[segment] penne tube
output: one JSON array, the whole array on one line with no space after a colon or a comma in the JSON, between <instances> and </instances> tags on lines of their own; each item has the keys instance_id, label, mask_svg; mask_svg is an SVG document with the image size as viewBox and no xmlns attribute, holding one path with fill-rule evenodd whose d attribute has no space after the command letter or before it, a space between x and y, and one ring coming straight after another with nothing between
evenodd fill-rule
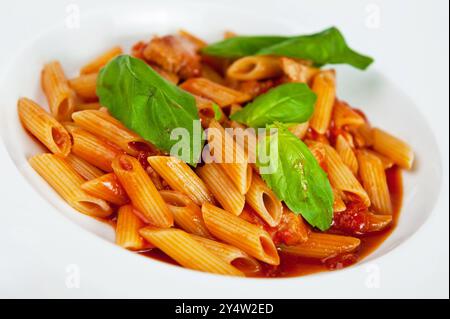
<instances>
[{"instance_id":1,"label":"penne tube","mask_svg":"<svg viewBox=\"0 0 450 319\"><path fill-rule=\"evenodd\" d=\"M65 160L58 156L51 154L40 154L29 159L30 164L36 172L44 178L47 182L67 203L80 212L87 215L104 218L108 217L113 211L106 201L87 194L81 189L81 185L84 181L83 179Z\"/></svg>"},{"instance_id":2,"label":"penne tube","mask_svg":"<svg viewBox=\"0 0 450 319\"><path fill-rule=\"evenodd\" d=\"M340 212L345 211L347 207L346 206L345 202L343 201L342 194L334 188L333 189L333 199L334 197L333 206L333 212Z\"/></svg>"},{"instance_id":3,"label":"penne tube","mask_svg":"<svg viewBox=\"0 0 450 319\"><path fill-rule=\"evenodd\" d=\"M395 164L393 160L377 152L372 150L366 149L366 151L372 154L380 159L385 170L390 168L394 166Z\"/></svg>"},{"instance_id":4,"label":"penne tube","mask_svg":"<svg viewBox=\"0 0 450 319\"><path fill-rule=\"evenodd\" d=\"M178 34L185 38L190 42L196 46L197 50L199 50L208 45L207 44L207 43L201 39L184 29L180 29L179 31L178 29Z\"/></svg>"},{"instance_id":5,"label":"penne tube","mask_svg":"<svg viewBox=\"0 0 450 319\"><path fill-rule=\"evenodd\" d=\"M231 245L241 249L253 257L271 265L279 265L280 261L278 253L271 237L266 231L255 225L248 222L243 219L210 204L207 203L202 206L202 212L205 223L210 233L219 239Z\"/></svg>"},{"instance_id":6,"label":"penne tube","mask_svg":"<svg viewBox=\"0 0 450 319\"><path fill-rule=\"evenodd\" d=\"M380 214L392 214L392 206L387 181L385 171L381 161L379 158L368 152L361 150L357 152L357 156L360 168L359 173L362 183L370 198L373 209Z\"/></svg>"},{"instance_id":7,"label":"penne tube","mask_svg":"<svg viewBox=\"0 0 450 319\"><path fill-rule=\"evenodd\" d=\"M117 245L130 250L137 251L153 247L147 243L141 236L139 233L139 229L143 228L146 224L136 215L135 210L131 205L120 206L117 216L116 231L116 237L115 241Z\"/></svg>"},{"instance_id":8,"label":"penne tube","mask_svg":"<svg viewBox=\"0 0 450 319\"><path fill-rule=\"evenodd\" d=\"M164 179L171 188L187 195L195 204L200 205L207 202L214 203L214 197L203 182L186 163L175 157L169 156L149 156L147 159L152 168Z\"/></svg>"},{"instance_id":9,"label":"penne tube","mask_svg":"<svg viewBox=\"0 0 450 319\"><path fill-rule=\"evenodd\" d=\"M311 66L294 59L285 57L281 57L280 60L281 64L281 68L285 75L289 78L290 82L309 83L316 74L320 72L320 70Z\"/></svg>"},{"instance_id":10,"label":"penne tube","mask_svg":"<svg viewBox=\"0 0 450 319\"><path fill-rule=\"evenodd\" d=\"M180 87L185 90L191 93L211 100L218 104L221 107L227 106L236 103L241 103L249 101L252 97L250 95L237 91L204 78L191 78L184 82Z\"/></svg>"},{"instance_id":11,"label":"penne tube","mask_svg":"<svg viewBox=\"0 0 450 319\"><path fill-rule=\"evenodd\" d=\"M116 205L121 206L129 203L129 199L125 191L119 181L117 177L114 173L110 173L101 176L97 178L86 182L81 185L81 188L89 194L98 198L100 198Z\"/></svg>"},{"instance_id":12,"label":"penne tube","mask_svg":"<svg viewBox=\"0 0 450 319\"><path fill-rule=\"evenodd\" d=\"M70 123L64 125L72 137L73 142L72 149L72 153L98 168L104 171L111 172L112 170L111 166L113 159L121 153L119 149L115 147L87 131Z\"/></svg>"},{"instance_id":13,"label":"penne tube","mask_svg":"<svg viewBox=\"0 0 450 319\"><path fill-rule=\"evenodd\" d=\"M115 158L112 164L112 167L121 184L130 198L133 205L151 224L158 227L167 228L173 226L173 216L166 204L148 175L142 167L138 160L128 155L120 155Z\"/></svg>"},{"instance_id":14,"label":"penne tube","mask_svg":"<svg viewBox=\"0 0 450 319\"><path fill-rule=\"evenodd\" d=\"M411 169L413 165L414 157L414 153L411 147L407 143L378 128L373 128L373 147L376 151L385 156L389 158L401 167L407 169Z\"/></svg>"},{"instance_id":15,"label":"penne tube","mask_svg":"<svg viewBox=\"0 0 450 319\"><path fill-rule=\"evenodd\" d=\"M219 121L217 122L222 123L227 119L221 108L219 108L216 104L216 108L214 105L215 103L207 99L197 96L195 96L198 113L201 120L201 123L204 128L207 128L212 120Z\"/></svg>"},{"instance_id":16,"label":"penne tube","mask_svg":"<svg viewBox=\"0 0 450 319\"><path fill-rule=\"evenodd\" d=\"M260 80L280 76L283 72L281 66L280 60L278 57L270 56L246 56L235 61L228 67L227 72L227 76L232 79L243 81L250 80Z\"/></svg>"},{"instance_id":17,"label":"penne tube","mask_svg":"<svg viewBox=\"0 0 450 319\"><path fill-rule=\"evenodd\" d=\"M216 71L211 67L208 65L203 63L201 67L201 77L205 78L213 82L217 83L221 85L225 85L225 79Z\"/></svg>"},{"instance_id":18,"label":"penne tube","mask_svg":"<svg viewBox=\"0 0 450 319\"><path fill-rule=\"evenodd\" d=\"M58 61L54 61L45 65L41 74L41 85L50 107L50 113L59 121L65 121L69 119L74 109L76 102L76 98L74 92L70 87L61 65Z\"/></svg>"},{"instance_id":19,"label":"penne tube","mask_svg":"<svg viewBox=\"0 0 450 319\"><path fill-rule=\"evenodd\" d=\"M303 139L305 136L308 130L309 126L309 122L304 122L306 123L295 124L291 126L288 128L291 133L292 133L300 139Z\"/></svg>"},{"instance_id":20,"label":"penne tube","mask_svg":"<svg viewBox=\"0 0 450 319\"><path fill-rule=\"evenodd\" d=\"M130 155L137 156L140 151L150 152L154 150L153 146L148 143L141 137L127 128L120 122L107 113L100 110L87 110L74 113L72 117L75 123L86 130L120 147L124 151Z\"/></svg>"},{"instance_id":21,"label":"penne tube","mask_svg":"<svg viewBox=\"0 0 450 319\"><path fill-rule=\"evenodd\" d=\"M18 113L20 120L24 127L53 153L63 157L66 157L70 152L72 144L70 136L66 129L54 118L43 109L35 102L27 98L20 98L18 102Z\"/></svg>"},{"instance_id":22,"label":"penne tube","mask_svg":"<svg viewBox=\"0 0 450 319\"><path fill-rule=\"evenodd\" d=\"M355 154L350 144L342 135L338 135L336 139L336 143L335 147L337 152L341 158L344 163L345 164L346 164L354 175L357 176L358 170L358 162Z\"/></svg>"},{"instance_id":23,"label":"penne tube","mask_svg":"<svg viewBox=\"0 0 450 319\"><path fill-rule=\"evenodd\" d=\"M340 128L347 125L357 127L366 124L364 117L355 111L345 102L336 99L333 109L333 119L335 127Z\"/></svg>"},{"instance_id":24,"label":"penne tube","mask_svg":"<svg viewBox=\"0 0 450 319\"><path fill-rule=\"evenodd\" d=\"M329 179L332 186L338 191L343 193L346 192L352 193L358 196L363 202L366 207L370 207L370 198L366 191L359 182L348 167L344 163L339 155L330 145L322 144L325 150L325 158L327 169ZM359 167L361 164L359 162Z\"/></svg>"},{"instance_id":25,"label":"penne tube","mask_svg":"<svg viewBox=\"0 0 450 319\"><path fill-rule=\"evenodd\" d=\"M367 222L365 230L365 232L374 232L381 231L385 229L392 224L393 219L392 215L382 215L370 213L367 213Z\"/></svg>"},{"instance_id":26,"label":"penne tube","mask_svg":"<svg viewBox=\"0 0 450 319\"><path fill-rule=\"evenodd\" d=\"M261 270L261 266L258 261L243 251L233 246L229 245L213 240L198 236L192 235L194 239L211 252L229 264L235 267L241 271L246 274L256 274Z\"/></svg>"},{"instance_id":27,"label":"penne tube","mask_svg":"<svg viewBox=\"0 0 450 319\"><path fill-rule=\"evenodd\" d=\"M349 130L351 133L353 137L354 143L358 148L371 147L373 144L373 130L370 126L370 125L366 123L355 127L353 126L349 126Z\"/></svg>"},{"instance_id":28,"label":"penne tube","mask_svg":"<svg viewBox=\"0 0 450 319\"><path fill-rule=\"evenodd\" d=\"M282 215L283 211L283 207L281 202L272 191L259 176L255 174L252 178L251 186L245 196L246 197L246 201L255 211L268 225L272 227L276 227L280 222Z\"/></svg>"},{"instance_id":29,"label":"penne tube","mask_svg":"<svg viewBox=\"0 0 450 319\"><path fill-rule=\"evenodd\" d=\"M236 268L223 260L209 250L197 241L189 234L179 229L160 229L152 227L145 227L139 231L142 236L177 262L182 266L191 269L224 275L243 276L244 274Z\"/></svg>"},{"instance_id":30,"label":"penne tube","mask_svg":"<svg viewBox=\"0 0 450 319\"><path fill-rule=\"evenodd\" d=\"M328 70L326 71L322 71L314 77L312 89L317 96L317 99L314 112L310 120L310 125L317 133L321 134L325 134L328 129L331 119L333 109L333 105L335 104L336 87L335 80L335 74L334 70Z\"/></svg>"},{"instance_id":31,"label":"penne tube","mask_svg":"<svg viewBox=\"0 0 450 319\"><path fill-rule=\"evenodd\" d=\"M82 67L80 71L81 76L82 75L87 74L96 73L111 60L117 56L122 54L124 52L123 51L119 46L115 46L94 59L87 64Z\"/></svg>"},{"instance_id":32,"label":"penne tube","mask_svg":"<svg viewBox=\"0 0 450 319\"><path fill-rule=\"evenodd\" d=\"M182 193L177 191L167 190L163 190L159 192L169 209L172 213L174 217L174 221L177 226L185 231L189 233L208 238L212 238L204 223L200 207L195 204L191 199Z\"/></svg>"},{"instance_id":33,"label":"penne tube","mask_svg":"<svg viewBox=\"0 0 450 319\"><path fill-rule=\"evenodd\" d=\"M252 169L248 163L248 160L244 150L241 146L234 141L232 136L226 132L224 128L216 121L211 121L207 134L211 154L212 154L216 163L219 163L225 172L241 193L241 194L245 194L248 190L250 186L252 177Z\"/></svg>"},{"instance_id":34,"label":"penne tube","mask_svg":"<svg viewBox=\"0 0 450 319\"><path fill-rule=\"evenodd\" d=\"M83 74L69 81L70 86L75 92L78 96L86 100L97 100L96 87L97 77L98 73L92 73L90 74Z\"/></svg>"},{"instance_id":35,"label":"penne tube","mask_svg":"<svg viewBox=\"0 0 450 319\"><path fill-rule=\"evenodd\" d=\"M313 232L309 234L309 238L306 242L296 245L290 246L282 245L279 247L282 252L285 253L301 257L319 259L323 259L336 256L341 254L353 252L359 247L360 241L358 238L324 233Z\"/></svg>"},{"instance_id":36,"label":"penne tube","mask_svg":"<svg viewBox=\"0 0 450 319\"><path fill-rule=\"evenodd\" d=\"M91 180L99 177L105 174L104 173L99 169L93 165L71 153L65 158L68 164L80 175L86 180Z\"/></svg>"},{"instance_id":37,"label":"penne tube","mask_svg":"<svg viewBox=\"0 0 450 319\"><path fill-rule=\"evenodd\" d=\"M327 172L328 170L326 162L326 151L324 145L326 145L326 144L318 142L307 140L307 145L312 154L315 158L324 171Z\"/></svg>"},{"instance_id":38,"label":"penne tube","mask_svg":"<svg viewBox=\"0 0 450 319\"><path fill-rule=\"evenodd\" d=\"M214 197L226 211L238 216L243 210L245 203L245 197L238 189L219 164L214 163L210 163L196 169L196 172L200 177L214 196Z\"/></svg>"},{"instance_id":39,"label":"penne tube","mask_svg":"<svg viewBox=\"0 0 450 319\"><path fill-rule=\"evenodd\" d=\"M101 106L98 102L95 102L91 103L84 103L76 105L75 110L76 111L93 110L98 110L102 107Z\"/></svg>"}]
</instances>

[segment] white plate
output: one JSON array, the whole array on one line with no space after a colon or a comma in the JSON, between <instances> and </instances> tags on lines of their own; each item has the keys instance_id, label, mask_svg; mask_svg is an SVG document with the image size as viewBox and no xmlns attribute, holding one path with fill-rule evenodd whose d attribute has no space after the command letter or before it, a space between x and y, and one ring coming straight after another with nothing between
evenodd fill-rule
<instances>
[{"instance_id":1,"label":"white plate","mask_svg":"<svg viewBox=\"0 0 450 319\"><path fill-rule=\"evenodd\" d=\"M433 218L429 218L440 194L442 176L446 176L444 187L448 189L448 169L442 166L442 160L448 164L448 143L439 150L433 131L420 111L427 105L403 92L399 84L406 80L405 75L395 82L389 68L390 61L410 63L401 48L384 52L374 49L373 40L380 41L381 46L389 45L391 40L384 42L382 10L388 4L360 7L362 26L344 20L352 6L316 13L317 5L295 4L273 7L259 3L257 13L251 2L240 3L238 11L233 5L208 3L187 5L177 1L173 4L139 3L125 5L110 1L107 7L78 2L61 8L59 19L41 29L33 30L33 38L17 47L17 41L11 40L14 54L0 81L1 95L0 131L6 148L0 147L2 169L1 192L5 194L0 236L4 248L0 252L1 263L0 296L69 297L222 297L342 297L443 296L448 295L448 218L443 214L449 198L441 200ZM119 44L128 49L131 44L155 33L162 34L171 33L182 27L208 40L218 39L224 29L250 34L291 34L317 31L338 22L350 44L382 61L365 73L343 66L338 67L339 97L362 109L376 126L382 127L409 142L418 154L414 172L404 174L404 202L399 224L394 232L376 252L357 265L341 271L288 279L238 279L205 274L179 268L132 254L113 245L114 234L109 227L74 211L57 196L54 192L27 164L26 158L40 150L23 130L18 121L15 105L18 97L27 96L46 104L39 85L40 70L45 62L54 59L60 60L69 76L74 76L81 65L107 48ZM434 112L444 112L445 98L434 91ZM27 30L16 21L12 26L18 37ZM434 222L433 227L426 227L416 236L412 237L422 225L430 225ZM52 9L41 13L48 18L54 17ZM447 243L438 245L436 231ZM424 262L419 258L430 252L432 257ZM430 268L440 276L429 275ZM397 8L388 6L391 15ZM420 70L419 76L425 76L427 72ZM429 287L435 287L433 291L422 291ZM378 20L372 16L374 12L379 14ZM38 21L37 16L30 17L31 21ZM432 122L435 129L438 123L436 119Z\"/></svg>"}]
</instances>

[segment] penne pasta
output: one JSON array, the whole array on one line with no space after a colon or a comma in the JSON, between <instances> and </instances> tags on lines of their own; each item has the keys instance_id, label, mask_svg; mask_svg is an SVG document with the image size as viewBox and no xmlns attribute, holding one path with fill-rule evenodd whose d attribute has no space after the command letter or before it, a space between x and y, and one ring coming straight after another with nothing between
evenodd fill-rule
<instances>
[{"instance_id":1,"label":"penne pasta","mask_svg":"<svg viewBox=\"0 0 450 319\"><path fill-rule=\"evenodd\" d=\"M191 93L211 100L218 104L221 108L235 103L242 103L250 100L251 96L241 92L234 90L230 88L211 81L205 78L193 78L184 82L180 87L185 90Z\"/></svg>"},{"instance_id":2,"label":"penne pasta","mask_svg":"<svg viewBox=\"0 0 450 319\"><path fill-rule=\"evenodd\" d=\"M393 219L392 215L384 215L369 213L367 213L367 218L368 222L367 222L365 231L368 232L374 232L381 231L385 229L392 224Z\"/></svg>"},{"instance_id":3,"label":"penne pasta","mask_svg":"<svg viewBox=\"0 0 450 319\"><path fill-rule=\"evenodd\" d=\"M50 109L50 113L59 121L65 121L69 119L74 109L76 102L75 94L69 86L68 82L60 63L57 61L52 61L44 66L41 75L41 85L48 102Z\"/></svg>"},{"instance_id":4,"label":"penne pasta","mask_svg":"<svg viewBox=\"0 0 450 319\"><path fill-rule=\"evenodd\" d=\"M246 201L255 211L269 226L273 227L277 226L280 222L282 215L283 211L283 207L281 202L272 191L259 176L255 174L252 178L251 186L245 196L246 197Z\"/></svg>"},{"instance_id":5,"label":"penne pasta","mask_svg":"<svg viewBox=\"0 0 450 319\"><path fill-rule=\"evenodd\" d=\"M248 56L239 59L235 61L228 67L227 71L227 75L229 78L243 81L250 80L260 80L279 76L283 73L281 66L280 60L278 57L268 56Z\"/></svg>"},{"instance_id":6,"label":"penne pasta","mask_svg":"<svg viewBox=\"0 0 450 319\"><path fill-rule=\"evenodd\" d=\"M147 159L152 168L164 179L171 188L187 195L195 204L200 205L207 202L214 203L214 198L203 182L186 163L175 157L169 156L149 156Z\"/></svg>"},{"instance_id":7,"label":"penne pasta","mask_svg":"<svg viewBox=\"0 0 450 319\"><path fill-rule=\"evenodd\" d=\"M190 235L182 230L174 229L160 229L152 227L145 227L139 231L143 237L172 258L184 267L191 269L224 275L243 276L243 273L233 266L223 260L209 250L197 241Z\"/></svg>"},{"instance_id":8,"label":"penne pasta","mask_svg":"<svg viewBox=\"0 0 450 319\"><path fill-rule=\"evenodd\" d=\"M155 154L153 146L148 143L144 139L128 129L124 125L107 113L100 110L87 110L74 113L72 117L75 123L86 130L120 147L122 150L131 155L136 156L142 151Z\"/></svg>"},{"instance_id":9,"label":"penne pasta","mask_svg":"<svg viewBox=\"0 0 450 319\"><path fill-rule=\"evenodd\" d=\"M129 199L125 191L119 181L117 177L114 173L110 173L99 177L86 182L81 185L81 188L89 194L98 198L100 198L116 205L121 206L129 203Z\"/></svg>"},{"instance_id":10,"label":"penne pasta","mask_svg":"<svg viewBox=\"0 0 450 319\"><path fill-rule=\"evenodd\" d=\"M203 246L211 252L229 264L235 267L241 271L246 274L256 274L261 270L261 266L258 261L243 251L233 246L229 245L213 240L198 236L193 235L192 237Z\"/></svg>"},{"instance_id":11,"label":"penne pasta","mask_svg":"<svg viewBox=\"0 0 450 319\"><path fill-rule=\"evenodd\" d=\"M73 141L72 149L72 153L98 168L104 171L111 172L112 170L111 165L114 158L120 154L120 150L89 132L70 123L65 125L66 129L69 131Z\"/></svg>"},{"instance_id":12,"label":"penne pasta","mask_svg":"<svg viewBox=\"0 0 450 319\"><path fill-rule=\"evenodd\" d=\"M280 250L285 253L301 257L319 259L323 259L336 256L345 253L349 253L355 251L359 246L361 242L358 238L331 234L312 232L306 242L296 245L291 246L283 245L280 246Z\"/></svg>"},{"instance_id":13,"label":"penne pasta","mask_svg":"<svg viewBox=\"0 0 450 319\"><path fill-rule=\"evenodd\" d=\"M93 110L98 110L102 107L101 106L98 102L95 102L91 103L84 103L76 105L75 110L76 111Z\"/></svg>"},{"instance_id":14,"label":"penne pasta","mask_svg":"<svg viewBox=\"0 0 450 319\"><path fill-rule=\"evenodd\" d=\"M341 193L340 195L340 192L333 188L333 199L334 197L333 206L333 212L340 212L345 211L347 207L346 206L345 202L343 201L343 197Z\"/></svg>"},{"instance_id":15,"label":"penne pasta","mask_svg":"<svg viewBox=\"0 0 450 319\"><path fill-rule=\"evenodd\" d=\"M145 242L139 233L139 229L143 228L146 224L136 215L135 210L132 205L126 205L119 208L117 216L116 231L116 244L122 247L130 250L137 251L151 248L152 246Z\"/></svg>"},{"instance_id":16,"label":"penne pasta","mask_svg":"<svg viewBox=\"0 0 450 319\"><path fill-rule=\"evenodd\" d=\"M196 172L200 177L214 196L214 197L221 205L225 210L235 215L240 215L245 205L245 197L238 189L228 176L220 165L215 163L210 163L196 169Z\"/></svg>"},{"instance_id":17,"label":"penne pasta","mask_svg":"<svg viewBox=\"0 0 450 319\"><path fill-rule=\"evenodd\" d=\"M83 74L69 81L70 86L75 92L78 96L86 100L96 100L97 98L96 91L97 73L92 73L90 74Z\"/></svg>"},{"instance_id":18,"label":"penne pasta","mask_svg":"<svg viewBox=\"0 0 450 319\"><path fill-rule=\"evenodd\" d=\"M226 85L225 80L220 74L207 64L203 63L201 69L201 77L204 78L205 78L213 82L217 83L221 85Z\"/></svg>"},{"instance_id":19,"label":"penne pasta","mask_svg":"<svg viewBox=\"0 0 450 319\"><path fill-rule=\"evenodd\" d=\"M84 181L83 179L65 160L58 156L51 154L39 154L29 159L29 163L37 173L43 177L52 188L70 205L81 213L92 216L105 218L112 214L112 210L106 201L87 194L81 189L81 185Z\"/></svg>"},{"instance_id":20,"label":"penne pasta","mask_svg":"<svg viewBox=\"0 0 450 319\"><path fill-rule=\"evenodd\" d=\"M317 133L321 134L325 134L330 124L333 107L335 103L336 88L335 79L335 74L334 70L328 70L326 71L322 71L315 76L312 85L312 89L317 96L317 100L315 104L315 109L313 114L310 120L310 127L314 129Z\"/></svg>"},{"instance_id":21,"label":"penne pasta","mask_svg":"<svg viewBox=\"0 0 450 319\"><path fill-rule=\"evenodd\" d=\"M211 121L207 134L207 137L209 144L210 151L213 156L216 163L219 163L225 172L236 186L241 193L241 194L245 194L248 190L250 186L252 177L252 169L248 163L248 160L244 150L234 141L232 136L226 132L224 128L216 121Z\"/></svg>"},{"instance_id":22,"label":"penne pasta","mask_svg":"<svg viewBox=\"0 0 450 319\"><path fill-rule=\"evenodd\" d=\"M334 125L338 128L348 125L352 126L357 127L366 123L365 118L355 111L346 103L337 99L333 108L333 117Z\"/></svg>"},{"instance_id":23,"label":"penne pasta","mask_svg":"<svg viewBox=\"0 0 450 319\"><path fill-rule=\"evenodd\" d=\"M390 168L394 166L395 164L393 160L375 151L368 149L365 150L368 152L369 152L380 159L385 170Z\"/></svg>"},{"instance_id":24,"label":"penne pasta","mask_svg":"<svg viewBox=\"0 0 450 319\"><path fill-rule=\"evenodd\" d=\"M180 29L179 31L178 29L178 34L185 38L195 45L197 49L198 50L206 46L207 44L207 43L191 33L186 30L182 29Z\"/></svg>"},{"instance_id":25,"label":"penne pasta","mask_svg":"<svg viewBox=\"0 0 450 319\"><path fill-rule=\"evenodd\" d=\"M277 250L270 236L265 230L213 205L207 203L202 206L202 213L206 226L211 234L221 240L244 251L248 254L255 258L271 265L278 265L280 261Z\"/></svg>"},{"instance_id":26,"label":"penne pasta","mask_svg":"<svg viewBox=\"0 0 450 319\"><path fill-rule=\"evenodd\" d=\"M177 191L167 190L163 190L159 192L166 204L173 215L175 224L180 228L189 233L208 238L212 238L205 225L200 208L188 197L182 193Z\"/></svg>"},{"instance_id":27,"label":"penne pasta","mask_svg":"<svg viewBox=\"0 0 450 319\"><path fill-rule=\"evenodd\" d=\"M290 58L285 57L281 57L280 60L281 64L281 68L285 75L289 78L290 82L309 83L312 79L320 70L309 65L305 64L300 61Z\"/></svg>"},{"instance_id":28,"label":"penne pasta","mask_svg":"<svg viewBox=\"0 0 450 319\"><path fill-rule=\"evenodd\" d=\"M380 159L372 154L363 150L357 152L358 161L360 168L359 173L364 187L370 198L373 209L378 213L383 214L392 214L392 207L385 171L383 165Z\"/></svg>"},{"instance_id":29,"label":"penne pasta","mask_svg":"<svg viewBox=\"0 0 450 319\"><path fill-rule=\"evenodd\" d=\"M71 153L65 158L67 162L76 172L86 180L91 180L99 177L105 174L99 169L93 165Z\"/></svg>"},{"instance_id":30,"label":"penne pasta","mask_svg":"<svg viewBox=\"0 0 450 319\"><path fill-rule=\"evenodd\" d=\"M70 152L72 144L70 136L66 129L62 125L35 102L27 98L21 98L18 102L18 114L21 122L24 127L53 153L63 157L66 157Z\"/></svg>"},{"instance_id":31,"label":"penne pasta","mask_svg":"<svg viewBox=\"0 0 450 319\"><path fill-rule=\"evenodd\" d=\"M395 163L401 167L407 169L411 169L413 165L414 158L414 154L410 146L401 140L386 132L378 128L373 128L373 147L376 151L385 156L391 159Z\"/></svg>"},{"instance_id":32,"label":"penne pasta","mask_svg":"<svg viewBox=\"0 0 450 319\"><path fill-rule=\"evenodd\" d=\"M371 147L373 144L373 131L369 124L366 123L355 127L353 126L349 126L349 130L351 133L353 137L354 143L358 148Z\"/></svg>"},{"instance_id":33,"label":"penne pasta","mask_svg":"<svg viewBox=\"0 0 450 319\"><path fill-rule=\"evenodd\" d=\"M352 193L358 196L363 202L366 207L370 207L370 198L365 190L356 178L348 167L344 163L337 152L330 146L325 144L322 144L325 150L325 158L327 167L328 175L330 182L333 187L340 192L347 192Z\"/></svg>"},{"instance_id":34,"label":"penne pasta","mask_svg":"<svg viewBox=\"0 0 450 319\"><path fill-rule=\"evenodd\" d=\"M304 122L306 123L295 124L289 127L289 131L299 138L299 139L303 139L305 136L308 130L309 126L309 122Z\"/></svg>"},{"instance_id":35,"label":"penne pasta","mask_svg":"<svg viewBox=\"0 0 450 319\"><path fill-rule=\"evenodd\" d=\"M341 158L344 163L348 166L352 173L356 176L358 171L358 162L355 154L350 144L342 135L338 135L336 139L336 143L335 148L337 152Z\"/></svg>"},{"instance_id":36,"label":"penne pasta","mask_svg":"<svg viewBox=\"0 0 450 319\"><path fill-rule=\"evenodd\" d=\"M122 48L118 46L115 46L94 59L87 64L81 68L80 73L82 75L87 74L96 73L111 60L115 57L122 54L123 52Z\"/></svg>"},{"instance_id":37,"label":"penne pasta","mask_svg":"<svg viewBox=\"0 0 450 319\"><path fill-rule=\"evenodd\" d=\"M128 155L120 155L115 158L112 164L112 167L121 184L130 198L133 205L151 224L158 227L167 228L173 226L173 216L166 204L148 175L142 167L137 159Z\"/></svg>"}]
</instances>

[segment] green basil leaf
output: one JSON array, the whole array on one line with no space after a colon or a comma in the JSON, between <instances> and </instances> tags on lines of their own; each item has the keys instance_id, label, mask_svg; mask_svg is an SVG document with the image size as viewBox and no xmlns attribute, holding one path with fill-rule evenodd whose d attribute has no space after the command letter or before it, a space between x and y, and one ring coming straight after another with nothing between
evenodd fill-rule
<instances>
[{"instance_id":1,"label":"green basil leaf","mask_svg":"<svg viewBox=\"0 0 450 319\"><path fill-rule=\"evenodd\" d=\"M252 102L248 104L241 110L233 114L230 118L235 121L245 124L251 127L265 127L266 124L271 124L277 121L285 123L301 123L305 122L312 116L316 99L316 95L305 83L286 83L278 86L259 96Z\"/></svg>"},{"instance_id":2,"label":"green basil leaf","mask_svg":"<svg viewBox=\"0 0 450 319\"><path fill-rule=\"evenodd\" d=\"M163 151L168 152L177 141L170 138L172 130L178 128L184 128L189 132L190 142L189 156L185 156L183 160L194 166L200 157L203 141L199 142L201 146L194 147L194 120L199 120L195 99L193 96L167 81L143 61L127 55L123 55L115 58L111 61L100 71L97 82L97 93L101 104L107 107L111 114L126 126Z\"/></svg>"},{"instance_id":3,"label":"green basil leaf","mask_svg":"<svg viewBox=\"0 0 450 319\"><path fill-rule=\"evenodd\" d=\"M326 174L322 169L306 145L298 138L290 132L285 125L277 123L266 128L270 129L273 128L277 129L277 134L268 135L261 139L258 144L258 167L260 167L262 177L268 185L281 200L295 213L300 214L313 226L318 228L323 231L328 229L331 226L333 214L333 192ZM260 152L264 150L268 154L273 168L273 172L264 173L262 168L267 166L259 161L260 157ZM277 140L277 152L274 152L268 147L275 137Z\"/></svg>"},{"instance_id":4,"label":"green basil leaf","mask_svg":"<svg viewBox=\"0 0 450 319\"><path fill-rule=\"evenodd\" d=\"M253 55L257 52L262 49L279 43L288 39L288 37L278 36L237 36L207 46L202 49L202 53L207 55L228 58L237 58L245 56Z\"/></svg>"},{"instance_id":5,"label":"green basil leaf","mask_svg":"<svg viewBox=\"0 0 450 319\"><path fill-rule=\"evenodd\" d=\"M373 62L372 58L365 56L354 51L349 47L340 31L337 28L333 27L316 34L295 37L290 39L258 51L258 54L265 55L279 55L302 59L311 60L317 65L334 64L348 64L360 69L364 70Z\"/></svg>"},{"instance_id":6,"label":"green basil leaf","mask_svg":"<svg viewBox=\"0 0 450 319\"><path fill-rule=\"evenodd\" d=\"M212 106L214 113L214 118L216 121L220 121L222 118L222 113L219 106L215 103L213 101Z\"/></svg>"},{"instance_id":7,"label":"green basil leaf","mask_svg":"<svg viewBox=\"0 0 450 319\"><path fill-rule=\"evenodd\" d=\"M280 37L266 37L262 36L256 37L236 37L213 44L204 48L204 52L208 54L223 57L232 57L237 58L249 55L267 55L284 56L294 58L304 59L313 61L318 67L327 64L348 64L360 69L364 70L373 62L372 58L361 54L351 49L347 44L341 32L336 27L332 27L321 32L314 34L289 37L284 38ZM277 39L266 43L260 39ZM233 43L226 43L233 38Z\"/></svg>"}]
</instances>

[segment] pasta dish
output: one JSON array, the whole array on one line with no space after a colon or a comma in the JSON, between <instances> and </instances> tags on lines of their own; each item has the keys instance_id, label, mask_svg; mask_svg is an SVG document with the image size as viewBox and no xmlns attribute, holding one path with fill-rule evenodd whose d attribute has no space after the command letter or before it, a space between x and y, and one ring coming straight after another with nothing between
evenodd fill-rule
<instances>
[{"instance_id":1,"label":"pasta dish","mask_svg":"<svg viewBox=\"0 0 450 319\"><path fill-rule=\"evenodd\" d=\"M336 72L330 65L343 64L364 71L374 60L350 48L340 31L334 27L314 34L291 36L242 36L226 31L223 40L210 44L184 30L172 35L158 36L136 43L127 54L119 46L111 48L83 66L76 77L68 77L57 60L44 64L41 75L41 85L47 101L45 106L25 97L18 99L18 115L23 126L46 150L28 159L31 166L74 210L111 224L115 228L116 244L133 252L191 269L223 275L255 277L290 277L343 268L359 261L379 246L395 227L401 207L402 195L401 169L413 169L414 153L407 143L371 123L362 111L352 106L336 95Z\"/></svg>"}]
</instances>

